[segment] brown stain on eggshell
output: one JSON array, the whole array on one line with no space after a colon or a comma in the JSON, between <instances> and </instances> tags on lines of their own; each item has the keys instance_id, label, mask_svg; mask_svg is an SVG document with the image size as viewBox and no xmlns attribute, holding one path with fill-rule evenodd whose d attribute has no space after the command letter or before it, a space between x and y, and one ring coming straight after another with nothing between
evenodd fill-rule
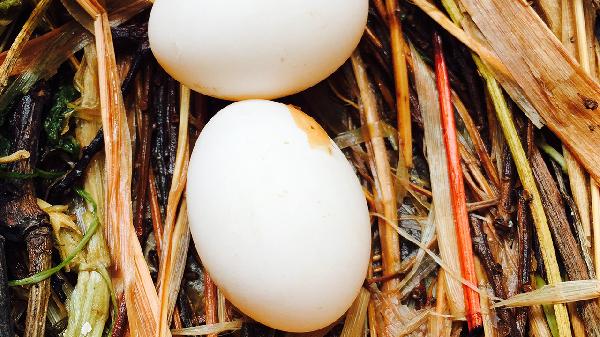
<instances>
[{"instance_id":1,"label":"brown stain on eggshell","mask_svg":"<svg viewBox=\"0 0 600 337\"><path fill-rule=\"evenodd\" d=\"M306 135L310 146L317 149L323 150L330 154L332 151L331 146L332 146L330 138L322 127L312 118L293 105L288 105L288 108L293 119L298 128L302 130Z\"/></svg>"}]
</instances>

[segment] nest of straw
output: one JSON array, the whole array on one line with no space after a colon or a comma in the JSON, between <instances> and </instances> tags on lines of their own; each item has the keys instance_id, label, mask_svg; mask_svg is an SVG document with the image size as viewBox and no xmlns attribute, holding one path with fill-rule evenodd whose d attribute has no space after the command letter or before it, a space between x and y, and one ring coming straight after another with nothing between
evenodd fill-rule
<instances>
[{"instance_id":1,"label":"nest of straw","mask_svg":"<svg viewBox=\"0 0 600 337\"><path fill-rule=\"evenodd\" d=\"M600 49L597 20L597 0L520 1L490 0L372 0L368 25L360 45L343 67L322 83L282 101L299 107L316 119L343 150L361 180L372 217L372 260L361 292L344 317L323 330L305 334L309 336L528 336L600 336L600 271L600 156L595 155L600 141L600 84ZM215 286L191 245L184 192L189 153L207 120L228 103L192 92L165 73L149 53L147 26L149 0L84 0L40 1L1 0L0 13L0 164L0 335L49 336L149 336L234 334L241 336L293 335L256 324L236 310Z\"/></svg>"}]
</instances>

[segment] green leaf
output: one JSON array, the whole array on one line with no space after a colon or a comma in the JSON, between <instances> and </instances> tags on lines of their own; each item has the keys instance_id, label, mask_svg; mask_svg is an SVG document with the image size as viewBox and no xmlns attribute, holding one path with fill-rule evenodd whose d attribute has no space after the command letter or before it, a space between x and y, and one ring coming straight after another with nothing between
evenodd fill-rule
<instances>
[{"instance_id":1,"label":"green leaf","mask_svg":"<svg viewBox=\"0 0 600 337\"><path fill-rule=\"evenodd\" d=\"M44 129L47 135L49 143L55 145L59 145L63 131L66 127L70 117L74 111L74 108L69 104L80 96L79 94L73 85L64 85L59 87L58 91L54 95L51 108L48 114L44 121ZM64 147L60 146L58 147L62 148Z\"/></svg>"},{"instance_id":2,"label":"green leaf","mask_svg":"<svg viewBox=\"0 0 600 337\"><path fill-rule=\"evenodd\" d=\"M74 156L78 155L80 150L80 146L76 139L74 137L70 136L65 136L67 137L60 138L55 148L61 149L62 150Z\"/></svg>"}]
</instances>

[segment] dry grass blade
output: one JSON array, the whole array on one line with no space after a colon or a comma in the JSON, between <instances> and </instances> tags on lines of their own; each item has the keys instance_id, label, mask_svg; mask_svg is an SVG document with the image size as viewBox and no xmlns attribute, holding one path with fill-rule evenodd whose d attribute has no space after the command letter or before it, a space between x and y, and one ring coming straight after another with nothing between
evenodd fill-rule
<instances>
[{"instance_id":1,"label":"dry grass blade","mask_svg":"<svg viewBox=\"0 0 600 337\"><path fill-rule=\"evenodd\" d=\"M6 156L0 157L0 164L7 164L22 160L27 159L30 157L30 153L28 151L24 150L18 150L11 154Z\"/></svg>"},{"instance_id":2,"label":"dry grass blade","mask_svg":"<svg viewBox=\"0 0 600 337\"><path fill-rule=\"evenodd\" d=\"M552 333L549 328L545 318L544 313L540 305L535 305L530 307L530 330L533 336L540 337L553 337Z\"/></svg>"},{"instance_id":3,"label":"dry grass blade","mask_svg":"<svg viewBox=\"0 0 600 337\"><path fill-rule=\"evenodd\" d=\"M563 145L563 153L566 164L569 177L569 182L574 200L577 206L586 238L586 247L590 247L591 230L590 211L590 190L588 186L588 180L582 167L568 149ZM581 12L574 18L572 14L574 9L582 5L580 1L568 1L561 1L558 14L562 15L562 19L558 23L559 29L555 28L552 29L556 36L561 38L561 41L566 50L573 56L577 55L575 46L570 39L575 35L575 30L574 26L577 26L577 21L581 22ZM587 49L583 53L579 52L580 58L580 63L583 58L590 59L587 55ZM578 45L580 40L581 27L577 28L578 34ZM551 12L551 5L547 4L548 12ZM585 63L589 64L589 60Z\"/></svg>"},{"instance_id":4,"label":"dry grass blade","mask_svg":"<svg viewBox=\"0 0 600 337\"><path fill-rule=\"evenodd\" d=\"M547 304L566 303L594 299L600 297L600 280L579 280L577 281L569 281L563 282L553 285L547 285L539 289L526 293L519 294L505 300L498 302L493 305L495 308L504 306L509 307L517 307Z\"/></svg>"},{"instance_id":5,"label":"dry grass blade","mask_svg":"<svg viewBox=\"0 0 600 337\"><path fill-rule=\"evenodd\" d=\"M360 337L364 335L365 325L366 315L367 317L367 311L370 300L370 293L366 288L361 288L359 294L350 308L346 314L346 318L344 322L344 326L340 335L340 337Z\"/></svg>"},{"instance_id":6,"label":"dry grass blade","mask_svg":"<svg viewBox=\"0 0 600 337\"><path fill-rule=\"evenodd\" d=\"M441 120L435 81L426 65L417 52L413 48L412 53L414 68L415 83L424 124L425 143L427 150L427 159L430 170L430 177L432 189L434 218L441 257L448 266L454 270L460 270L459 254L451 207L444 207L450 199L450 190L448 174L448 165L446 159L446 151L444 146L441 128ZM455 278L445 277L448 302L451 313L456 316L463 316L465 311L462 285Z\"/></svg>"},{"instance_id":7,"label":"dry grass blade","mask_svg":"<svg viewBox=\"0 0 600 337\"><path fill-rule=\"evenodd\" d=\"M588 76L568 53L532 8L520 4L514 1L490 0L461 0L462 4L500 59L507 67L513 79L550 128L563 142L596 179L600 179L600 158L596 154L597 145L600 141L600 116L596 112L600 99L600 85Z\"/></svg>"},{"instance_id":8,"label":"dry grass blade","mask_svg":"<svg viewBox=\"0 0 600 337\"><path fill-rule=\"evenodd\" d=\"M165 225L163 233L159 275L159 298L160 304L159 337L167 336L171 316L174 308L176 295L180 284L189 242L189 232L187 224L187 208L183 199L179 214L176 222L176 217L180 202L186 182L189 159L188 123L190 104L190 89L182 85L181 90L178 144L172 182L167 205Z\"/></svg>"},{"instance_id":9,"label":"dry grass blade","mask_svg":"<svg viewBox=\"0 0 600 337\"><path fill-rule=\"evenodd\" d=\"M429 317L431 313L431 308L426 310L422 310L417 313L412 319L405 323L404 328L395 335L399 337L407 336L414 332L418 329L422 327L425 322Z\"/></svg>"},{"instance_id":10,"label":"dry grass blade","mask_svg":"<svg viewBox=\"0 0 600 337\"><path fill-rule=\"evenodd\" d=\"M98 58L98 70L102 121L105 138L106 176L107 185L106 200L110 201L106 207L106 236L110 249L114 266L113 281L117 283L116 288L125 292L131 335L153 337L158 336L158 298L140 245L133 228L131 192L132 166L132 152L124 105L121 95L120 86L108 16L103 7L94 0L79 0L80 5L94 18L94 28Z\"/></svg>"},{"instance_id":11,"label":"dry grass blade","mask_svg":"<svg viewBox=\"0 0 600 337\"><path fill-rule=\"evenodd\" d=\"M201 335L218 334L224 332L237 330L242 327L242 321L234 321L200 326L180 329L175 329L171 331L173 335L178 336L194 336Z\"/></svg>"},{"instance_id":12,"label":"dry grass blade","mask_svg":"<svg viewBox=\"0 0 600 337\"><path fill-rule=\"evenodd\" d=\"M429 318L428 335L431 336L445 337L450 335L451 321L445 314L447 313L447 305L445 283L444 271L440 270L437 275L435 300L436 299L435 311L431 313Z\"/></svg>"},{"instance_id":13,"label":"dry grass blade","mask_svg":"<svg viewBox=\"0 0 600 337\"><path fill-rule=\"evenodd\" d=\"M370 147L375 166L374 176L376 177L375 188L383 206L383 215L395 225L397 224L397 204L395 188L385 143L384 139L380 136L371 134L369 142L367 143ZM352 65L360 93L361 108L360 111L363 124L376 124L380 119L377 102L369 81L365 66L358 51L355 51L351 58ZM400 268L400 248L398 235L382 222L380 220L380 231L384 271L384 276L395 274ZM392 279L384 284L384 290L390 290L397 289L398 283L398 279Z\"/></svg>"},{"instance_id":14,"label":"dry grass blade","mask_svg":"<svg viewBox=\"0 0 600 337\"><path fill-rule=\"evenodd\" d=\"M26 44L34 30L42 18L46 10L52 1L50 0L41 0L36 5L33 11L23 26L10 48L5 59L0 67L0 89L6 87L10 74Z\"/></svg>"}]
</instances>

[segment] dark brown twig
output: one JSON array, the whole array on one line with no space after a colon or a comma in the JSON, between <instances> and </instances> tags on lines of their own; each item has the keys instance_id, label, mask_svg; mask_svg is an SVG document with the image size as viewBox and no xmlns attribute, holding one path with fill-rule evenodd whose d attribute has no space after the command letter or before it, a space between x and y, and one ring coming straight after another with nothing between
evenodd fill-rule
<instances>
[{"instance_id":1,"label":"dark brown twig","mask_svg":"<svg viewBox=\"0 0 600 337\"><path fill-rule=\"evenodd\" d=\"M470 215L471 232L473 240L473 247L475 252L479 257L496 296L505 299L507 298L506 282L503 276L501 265L495 261L489 246L488 241L481 222L477 217ZM518 330L512 309L506 308L498 308L497 313L500 320L498 327L498 331L501 336L509 336L519 337L521 336Z\"/></svg>"},{"instance_id":2,"label":"dark brown twig","mask_svg":"<svg viewBox=\"0 0 600 337\"><path fill-rule=\"evenodd\" d=\"M512 219L512 214L514 210L514 197L513 199L515 177L514 164L509 150L506 145L503 152L503 163L500 188L500 197L495 215L493 220L494 226L501 230L506 232L512 230L513 226Z\"/></svg>"},{"instance_id":3,"label":"dark brown twig","mask_svg":"<svg viewBox=\"0 0 600 337\"><path fill-rule=\"evenodd\" d=\"M529 213L529 202L531 198L526 191L521 190L518 196L517 207L517 227L518 263L518 269L517 288L519 292L528 292L532 290L531 281L532 233L532 228ZM525 307L516 309L516 315L517 327L522 335L526 335L526 329L529 312L529 308Z\"/></svg>"},{"instance_id":4,"label":"dark brown twig","mask_svg":"<svg viewBox=\"0 0 600 337\"><path fill-rule=\"evenodd\" d=\"M147 197L148 181L150 162L151 140L150 115L140 107L140 111L138 115L139 125L138 129L139 139L137 150L137 173L136 196L137 196L134 215L134 228L139 239L144 235L143 223ZM137 95L143 100L148 96L149 92L145 90L150 88L146 85L142 84L138 86ZM149 82L149 79L144 80Z\"/></svg>"},{"instance_id":5,"label":"dark brown twig","mask_svg":"<svg viewBox=\"0 0 600 337\"><path fill-rule=\"evenodd\" d=\"M22 179L9 182L3 186L5 190L0 197L0 218L4 227L12 234L25 240L27 248L29 267L29 272L33 274L43 271L51 267L51 258L53 244L48 216L39 208L35 197L33 181L29 179ZM14 134L13 150L27 150L30 154L30 158L14 163L11 167L11 171L21 173L32 173L37 161L38 140L41 127L41 115L47 95L43 89L38 89L29 94L25 95L18 101L11 120L11 124ZM50 280L48 279L30 286L25 329L25 337L39 337L44 336L48 302L50 295Z\"/></svg>"},{"instance_id":6,"label":"dark brown twig","mask_svg":"<svg viewBox=\"0 0 600 337\"><path fill-rule=\"evenodd\" d=\"M84 174L87 167L95 155L104 149L104 136L102 128L100 128L93 140L88 145L82 149L82 153L81 157L67 173L49 187L45 198L52 202L55 202L67 196L72 190L75 184Z\"/></svg>"},{"instance_id":7,"label":"dark brown twig","mask_svg":"<svg viewBox=\"0 0 600 337\"><path fill-rule=\"evenodd\" d=\"M575 203L574 199L568 194L566 183L563 177L562 168L554 161L550 161L551 164L555 173L556 179L561 195L569 208L569 213L571 214L573 222L572 226L579 244L582 248L583 256L591 278L595 278L596 276L591 256L587 247L589 247L589 242L587 242L586 237L578 208Z\"/></svg>"},{"instance_id":8,"label":"dark brown twig","mask_svg":"<svg viewBox=\"0 0 600 337\"><path fill-rule=\"evenodd\" d=\"M119 298L118 305L117 317L113 318L115 321L111 337L123 337L127 328L127 313L125 297L122 293Z\"/></svg>"}]
</instances>

